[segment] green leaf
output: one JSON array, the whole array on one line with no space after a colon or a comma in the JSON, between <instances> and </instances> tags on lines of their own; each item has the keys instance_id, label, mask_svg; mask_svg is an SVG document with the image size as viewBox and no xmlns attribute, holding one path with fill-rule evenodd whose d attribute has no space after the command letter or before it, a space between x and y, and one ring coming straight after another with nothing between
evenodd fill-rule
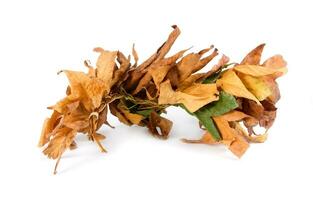
<instances>
[{"instance_id":1,"label":"green leaf","mask_svg":"<svg viewBox=\"0 0 313 200\"><path fill-rule=\"evenodd\" d=\"M208 77L204 80L203 81L202 83L207 84L216 82L216 81L220 76L222 71L221 70L217 72Z\"/></svg>"},{"instance_id":2,"label":"green leaf","mask_svg":"<svg viewBox=\"0 0 313 200\"><path fill-rule=\"evenodd\" d=\"M234 96L223 91L221 91L219 96L219 100L211 103L201 108L197 111L195 113L199 114L203 114L201 113L211 116L219 116L224 114L238 107L237 101L236 100Z\"/></svg>"},{"instance_id":3,"label":"green leaf","mask_svg":"<svg viewBox=\"0 0 313 200\"><path fill-rule=\"evenodd\" d=\"M141 115L147 118L147 116L148 118L153 110L151 109L147 109L149 110L142 110L136 111L136 113Z\"/></svg>"},{"instance_id":4,"label":"green leaf","mask_svg":"<svg viewBox=\"0 0 313 200\"><path fill-rule=\"evenodd\" d=\"M215 125L211 117L218 116L222 115L238 107L238 105L236 99L231 95L225 92L221 91L219 96L219 100L214 102L210 103L196 111L196 112L192 113L187 110L187 112L197 117L202 125L206 128L206 130L210 132L215 140L221 140L221 137L218 130Z\"/></svg>"}]
</instances>

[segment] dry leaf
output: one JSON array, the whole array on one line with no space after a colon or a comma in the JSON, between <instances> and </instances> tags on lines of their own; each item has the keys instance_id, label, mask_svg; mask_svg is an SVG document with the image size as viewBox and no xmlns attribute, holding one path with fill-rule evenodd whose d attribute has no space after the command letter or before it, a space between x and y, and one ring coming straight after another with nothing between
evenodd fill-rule
<instances>
[{"instance_id":1,"label":"dry leaf","mask_svg":"<svg viewBox=\"0 0 313 200\"><path fill-rule=\"evenodd\" d=\"M170 81L166 81L161 84L160 89L159 104L177 104L182 103L190 112L194 112L205 105L209 103L218 99L218 92L215 84L194 84L187 88L182 91L174 91L171 86Z\"/></svg>"},{"instance_id":2,"label":"dry leaf","mask_svg":"<svg viewBox=\"0 0 313 200\"><path fill-rule=\"evenodd\" d=\"M222 76L220 79L218 79L216 83L218 87L220 87L226 92L238 97L242 97L253 100L259 104L261 104L260 103L256 97L247 89L240 79L233 70L227 70Z\"/></svg>"},{"instance_id":3,"label":"dry leaf","mask_svg":"<svg viewBox=\"0 0 313 200\"><path fill-rule=\"evenodd\" d=\"M136 125L146 127L152 135L162 139L168 138L172 127L172 122L162 116L170 105L181 107L198 120L200 127L206 131L199 140L182 140L188 143L221 144L226 145L232 153L239 157L245 153L249 146L249 142L264 142L267 138L267 132L274 122L277 110L275 104L281 97L276 79L287 72L286 62L281 55L272 56L260 65L261 57L264 47L264 43L254 49L244 58L240 64L229 63L229 58L223 55L211 69L204 70L208 63L218 55L218 51L213 45L198 52L185 53L191 48L181 50L170 56L166 56L181 32L175 24L172 31L165 42L149 57L143 63L138 63L139 59L138 54L133 44L131 55L125 56L121 51L108 51L98 47L93 50L100 53L94 68L89 60L84 61L84 66L88 69L87 73L78 71L62 70L69 80L69 84L66 88L66 96L48 108L52 110L52 115L44 121L38 145L43 148L43 153L52 159L56 159L55 174L63 153L68 149L74 149L78 147L75 138L78 133L85 134L90 141L95 142L101 152L107 152L100 142L106 137L98 131L103 124L113 127L107 120L108 111L126 125ZM266 133L259 135L254 132L255 126L265 127Z\"/></svg>"}]
</instances>

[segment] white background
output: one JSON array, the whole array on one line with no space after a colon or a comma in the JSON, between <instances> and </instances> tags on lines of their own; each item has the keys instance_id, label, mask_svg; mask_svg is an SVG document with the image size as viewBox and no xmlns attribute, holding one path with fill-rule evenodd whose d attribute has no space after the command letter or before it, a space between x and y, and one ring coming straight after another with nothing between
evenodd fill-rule
<instances>
[{"instance_id":1,"label":"white background","mask_svg":"<svg viewBox=\"0 0 313 200\"><path fill-rule=\"evenodd\" d=\"M312 169L312 143L313 139L312 124L313 99L312 32L313 7L307 1L195 1L85 1L10 1L0 1L0 86L1 91L0 168L0 199L174 199L312 199ZM279 80L282 98L278 105L278 115L267 142L263 144L253 144L241 160L237 159L223 147L214 147L203 145L189 145L180 142L180 138L198 138L201 134L196 120L179 109L169 109L168 116L174 123L170 138L166 141L158 140L149 135L146 129L137 127L127 127L118 122L114 117L110 117L110 122L117 127L113 130L107 127L100 129L108 138L102 143L110 153L104 154L99 153L96 145L88 141L82 136L78 136L78 149L65 153L60 163L57 176L52 175L54 161L47 159L37 146L43 120L51 113L45 108L63 97L67 82L65 77L56 75L57 71L65 68L79 70L84 70L82 63L84 59L89 59L94 63L97 55L91 51L96 45L111 50L118 49L128 54L134 41L141 61L154 52L159 45L167 38L173 24L177 24L183 32L170 53L192 46L195 51L213 44L234 61L239 62L247 52L262 42L267 42L263 58L278 53L282 54L288 62L289 73Z\"/></svg>"}]
</instances>

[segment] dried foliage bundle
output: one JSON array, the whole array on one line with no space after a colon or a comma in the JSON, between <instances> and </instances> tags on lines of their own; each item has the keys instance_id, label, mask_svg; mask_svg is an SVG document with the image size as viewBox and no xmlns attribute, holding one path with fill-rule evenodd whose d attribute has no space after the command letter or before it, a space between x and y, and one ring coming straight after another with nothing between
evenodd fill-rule
<instances>
[{"instance_id":1,"label":"dried foliage bundle","mask_svg":"<svg viewBox=\"0 0 313 200\"><path fill-rule=\"evenodd\" d=\"M264 44L259 45L254 49L239 63L229 63L229 58L223 55L215 65L207 72L198 72L203 68L214 58L219 54L218 50L212 46L195 53L185 53L190 49L184 49L170 56L166 56L180 33L178 26L173 26L173 30L166 41L159 47L155 53L142 63L138 65L138 55L133 45L132 54L135 63L131 63L131 56L126 57L121 51L108 51L101 48L94 49L99 55L96 66L92 67L88 60L84 63L88 70L87 73L77 71L63 70L59 72L67 76L69 83L65 97L49 108L53 111L52 115L44 121L39 146L44 148L43 153L50 158L57 160L54 172L55 173L61 157L65 149L76 149L75 136L79 133L83 133L92 141L97 144L101 152L107 152L100 142L106 137L96 131L104 124L112 127L107 120L108 110L123 123L130 126L137 125L147 127L150 133L154 136L164 139L168 138L172 126L172 122L160 115L166 112L166 108L170 106L177 106L183 108L191 115L197 118L200 126L204 131L202 138L196 140L182 139L185 143L224 144L235 156L240 157L246 152L250 142L264 142L267 138L267 131L273 124L276 114L275 104L280 98L279 90L276 79L287 72L286 63L280 54L269 58L261 64L260 62ZM262 134L257 134L253 131L255 126L265 127L266 132Z\"/></svg>"}]
</instances>

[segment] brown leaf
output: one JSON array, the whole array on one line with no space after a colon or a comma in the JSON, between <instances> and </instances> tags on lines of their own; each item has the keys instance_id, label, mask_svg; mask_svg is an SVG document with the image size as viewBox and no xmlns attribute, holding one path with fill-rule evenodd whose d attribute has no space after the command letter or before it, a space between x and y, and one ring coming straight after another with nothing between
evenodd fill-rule
<instances>
[{"instance_id":1,"label":"brown leaf","mask_svg":"<svg viewBox=\"0 0 313 200\"><path fill-rule=\"evenodd\" d=\"M177 66L179 77L180 82L184 81L187 78L193 73L201 69L208 63L216 56L218 55L217 50L218 49L214 49L213 53L210 55L202 59L201 58L202 55L200 50L200 53L191 53L182 58L180 62L177 65Z\"/></svg>"},{"instance_id":2,"label":"brown leaf","mask_svg":"<svg viewBox=\"0 0 313 200\"><path fill-rule=\"evenodd\" d=\"M185 49L177 53L172 56L159 61L152 64L146 69L141 72L146 74L141 78L136 88L132 93L132 94L136 94L146 87L149 83L152 79L153 80L155 84L157 89L159 90L159 86L160 84L164 79L169 71L173 66L173 63L175 63L177 59L178 59L183 56L183 54L189 49Z\"/></svg>"},{"instance_id":3,"label":"brown leaf","mask_svg":"<svg viewBox=\"0 0 313 200\"><path fill-rule=\"evenodd\" d=\"M121 105L123 104L118 104L118 106L117 106L121 113L123 113L127 120L133 124L139 125L139 124L144 117L141 115L133 113L132 113L125 107Z\"/></svg>"},{"instance_id":4,"label":"brown leaf","mask_svg":"<svg viewBox=\"0 0 313 200\"><path fill-rule=\"evenodd\" d=\"M204 76L203 76L198 80L201 82L207 78L208 77L222 69L229 61L229 57L228 57L224 55L222 55L222 56L219 60L217 64L212 67L212 69L205 73Z\"/></svg>"},{"instance_id":5,"label":"brown leaf","mask_svg":"<svg viewBox=\"0 0 313 200\"><path fill-rule=\"evenodd\" d=\"M246 132L240 125L238 122L236 122L234 127L236 131L240 133L247 141L255 143L262 143L266 141L268 136L267 130L264 134L256 135L251 135Z\"/></svg>"},{"instance_id":6,"label":"brown leaf","mask_svg":"<svg viewBox=\"0 0 313 200\"><path fill-rule=\"evenodd\" d=\"M267 68L275 69L279 72L277 72L273 75L271 76L275 79L287 73L287 63L283 58L281 55L276 55L267 59L262 65L263 66Z\"/></svg>"},{"instance_id":7,"label":"brown leaf","mask_svg":"<svg viewBox=\"0 0 313 200\"><path fill-rule=\"evenodd\" d=\"M115 85L115 83L118 87L120 84L124 79L123 76L124 78L127 74L127 71L130 67L131 66L130 61L130 57L126 58L123 53L119 52L117 54L117 60L120 64L120 67L116 70L114 72L113 77L111 82L111 86Z\"/></svg>"},{"instance_id":8,"label":"brown leaf","mask_svg":"<svg viewBox=\"0 0 313 200\"><path fill-rule=\"evenodd\" d=\"M246 57L242 60L240 64L243 65L248 65L246 64L253 65L259 65L260 63L261 57L265 44L261 44L258 46L246 55Z\"/></svg>"},{"instance_id":9,"label":"brown leaf","mask_svg":"<svg viewBox=\"0 0 313 200\"><path fill-rule=\"evenodd\" d=\"M159 137L164 139L167 138L172 127L172 122L169 120L160 116L160 115L153 111L150 115L149 120L149 121L147 124L148 127L152 135ZM160 133L157 129L157 127L160 128Z\"/></svg>"},{"instance_id":10,"label":"brown leaf","mask_svg":"<svg viewBox=\"0 0 313 200\"><path fill-rule=\"evenodd\" d=\"M168 37L167 41L162 44L158 49L156 53L155 53L151 56L145 61L140 65L137 67L138 71L140 71L151 65L151 64L160 60L164 58L165 56L169 51L172 46L179 35L180 34L180 30L177 25L173 25L172 28L174 29Z\"/></svg>"},{"instance_id":11,"label":"brown leaf","mask_svg":"<svg viewBox=\"0 0 313 200\"><path fill-rule=\"evenodd\" d=\"M257 103L248 99L243 99L242 104L243 109L242 107L243 112L257 119L258 120L260 120L263 114L264 110L263 106L261 104L257 104Z\"/></svg>"},{"instance_id":12,"label":"brown leaf","mask_svg":"<svg viewBox=\"0 0 313 200\"><path fill-rule=\"evenodd\" d=\"M138 59L139 59L138 54L135 48L135 44L133 44L132 50L132 54L134 58L135 62L132 67L137 67Z\"/></svg>"},{"instance_id":13,"label":"brown leaf","mask_svg":"<svg viewBox=\"0 0 313 200\"><path fill-rule=\"evenodd\" d=\"M125 124L130 126L131 125L132 125L124 115L117 107L117 102L112 102L114 103L110 103L109 106L110 110L112 115L116 116L119 120L121 122Z\"/></svg>"}]
</instances>

